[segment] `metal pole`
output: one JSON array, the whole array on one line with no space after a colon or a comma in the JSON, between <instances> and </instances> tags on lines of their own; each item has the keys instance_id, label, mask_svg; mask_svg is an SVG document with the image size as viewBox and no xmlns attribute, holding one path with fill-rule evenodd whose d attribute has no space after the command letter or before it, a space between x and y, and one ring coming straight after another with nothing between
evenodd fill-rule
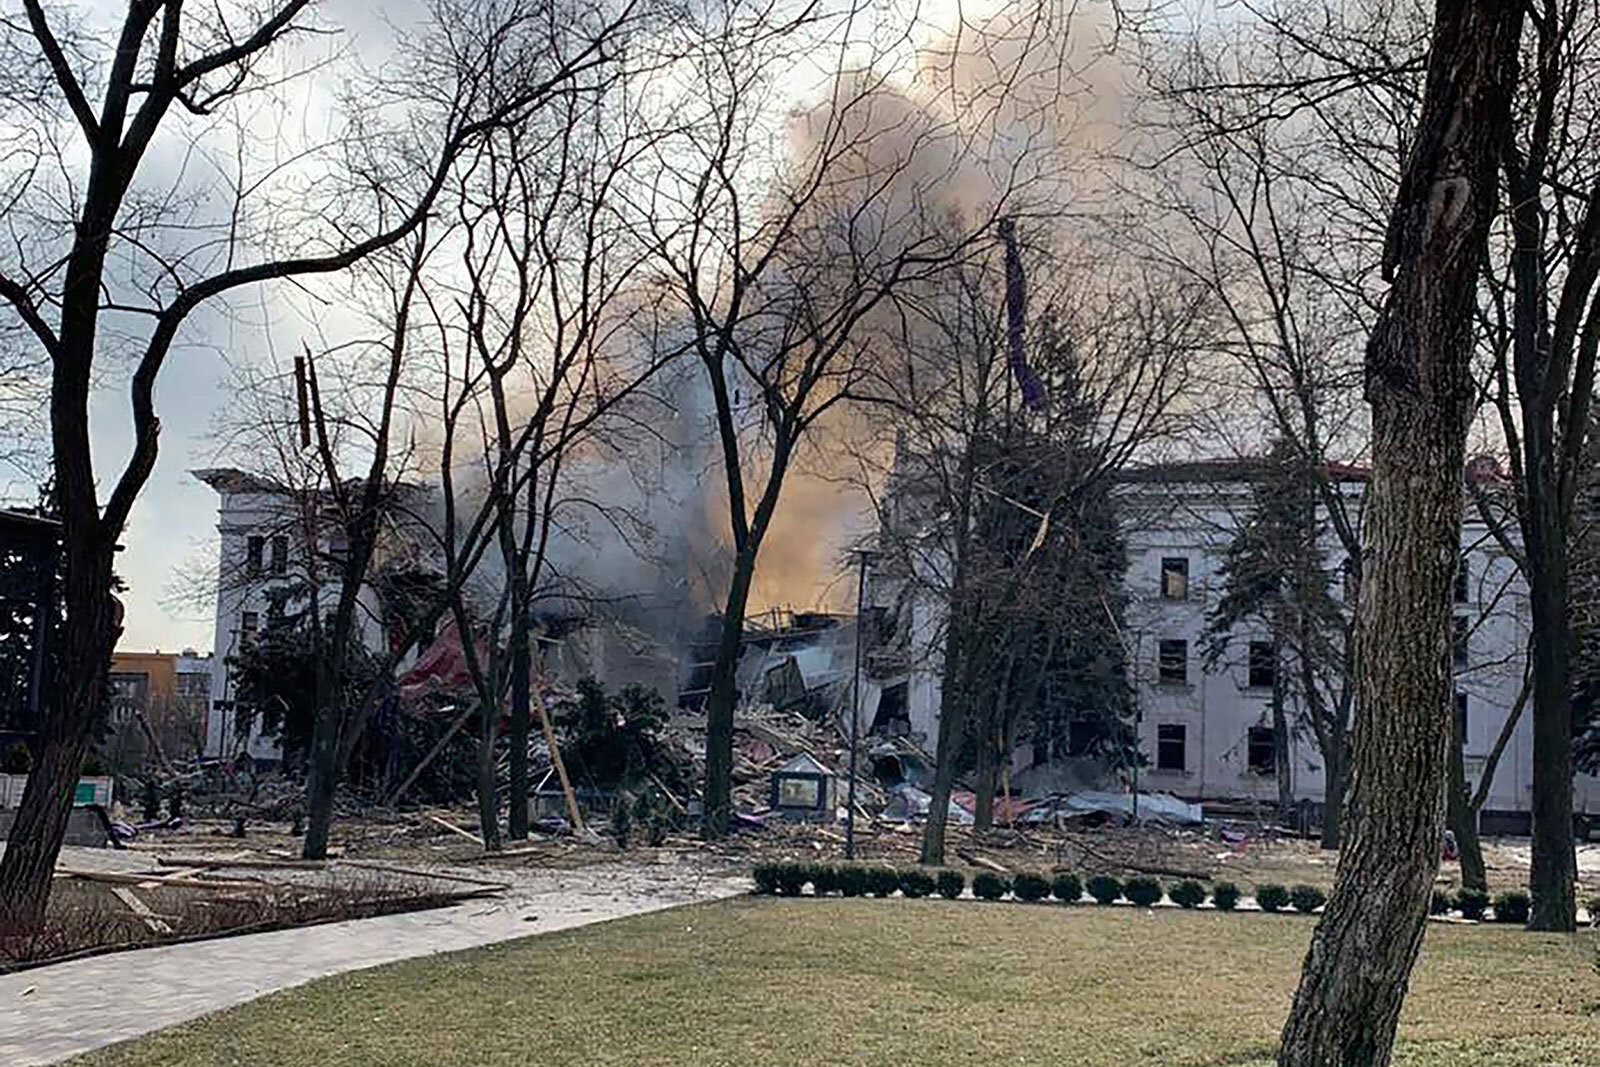
<instances>
[{"instance_id":1,"label":"metal pole","mask_svg":"<svg viewBox=\"0 0 1600 1067\"><path fill-rule=\"evenodd\" d=\"M862 633L864 625L865 593L865 580L869 553L865 550L857 550L858 572L858 587L850 732L849 775L848 780L845 847L847 861L855 859L855 819L858 761Z\"/></svg>"}]
</instances>

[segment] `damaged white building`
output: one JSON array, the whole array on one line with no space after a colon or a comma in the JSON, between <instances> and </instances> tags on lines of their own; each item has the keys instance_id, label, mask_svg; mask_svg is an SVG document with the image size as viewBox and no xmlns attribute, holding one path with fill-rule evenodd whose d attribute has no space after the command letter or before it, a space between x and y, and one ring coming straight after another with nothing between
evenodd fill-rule
<instances>
[{"instance_id":1,"label":"damaged white building","mask_svg":"<svg viewBox=\"0 0 1600 1067\"><path fill-rule=\"evenodd\" d=\"M1285 747L1279 747L1271 710L1275 664L1266 635L1240 625L1214 662L1203 653L1207 617L1223 590L1222 561L1251 503L1256 460L1171 464L1129 472L1116 485L1127 560L1124 639L1139 710L1136 729L1145 765L1137 771L1140 790L1167 792L1191 801L1275 805L1278 797L1277 759L1286 746L1293 798L1315 809L1325 797L1324 764L1314 737L1291 724ZM1475 788L1522 686L1530 621L1525 587L1512 561L1470 508L1462 528L1462 568L1456 589L1456 713L1464 728L1468 788ZM935 551L913 565L929 573L909 574L903 557L881 563L868 583L868 597L882 641L867 658L861 712L862 730L905 735L931 752L936 742L941 696L941 652L946 610L938 572L945 565ZM1527 832L1533 775L1531 714L1524 713L1506 744L1480 817L1486 832ZM1096 759L1049 756L1028 742L1011 754L1010 782L1022 796L1131 785L1130 776L1112 777ZM1600 821L1600 779L1580 774L1575 781L1574 809L1590 825ZM1358 516L1366 472L1349 467L1335 472L1333 483ZM1340 574L1343 552L1330 531L1324 547L1329 568ZM915 516L915 504L891 503L891 517Z\"/></svg>"}]
</instances>

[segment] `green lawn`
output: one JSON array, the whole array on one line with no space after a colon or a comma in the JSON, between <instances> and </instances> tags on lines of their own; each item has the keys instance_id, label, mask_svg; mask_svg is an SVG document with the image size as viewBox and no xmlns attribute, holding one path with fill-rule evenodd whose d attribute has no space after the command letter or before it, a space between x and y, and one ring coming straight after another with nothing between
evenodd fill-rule
<instances>
[{"instance_id":1,"label":"green lawn","mask_svg":"<svg viewBox=\"0 0 1600 1067\"><path fill-rule=\"evenodd\" d=\"M688 908L325 980L75 1061L78 1065L353 1067L364 1065L447 1067L592 1067L821 1065L1127 1067L1134 1065L1267 1064L1294 985L1313 920L1300 916L931 901L743 899ZM1402 1025L1399 1065L1600 1066L1600 976L1593 971L1594 934L1568 938L1494 927L1433 926L1412 984Z\"/></svg>"}]
</instances>

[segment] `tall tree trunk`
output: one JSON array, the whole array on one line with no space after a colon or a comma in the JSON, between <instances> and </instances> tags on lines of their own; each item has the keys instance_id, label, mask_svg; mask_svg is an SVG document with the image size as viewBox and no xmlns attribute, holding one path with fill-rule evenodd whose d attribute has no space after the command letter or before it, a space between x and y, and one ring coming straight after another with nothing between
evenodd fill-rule
<instances>
[{"instance_id":1,"label":"tall tree trunk","mask_svg":"<svg viewBox=\"0 0 1600 1067\"><path fill-rule=\"evenodd\" d=\"M742 646L743 630L756 561L755 547L748 547L735 556L734 570L722 617L718 649L707 707L707 738L706 777L703 796L705 837L716 838L728 834L731 817L731 778L733 759L734 712L738 696L736 674Z\"/></svg>"},{"instance_id":2,"label":"tall tree trunk","mask_svg":"<svg viewBox=\"0 0 1600 1067\"><path fill-rule=\"evenodd\" d=\"M991 705L977 716L977 728L974 732L976 743L976 757L974 799L974 830L982 832L993 829L995 800L998 788L999 762L997 755L999 741L995 734L997 717Z\"/></svg>"},{"instance_id":3,"label":"tall tree trunk","mask_svg":"<svg viewBox=\"0 0 1600 1067\"><path fill-rule=\"evenodd\" d=\"M1330 727L1329 751L1324 753L1325 785L1321 824L1320 847L1325 850L1337 850L1340 846L1340 827L1346 789L1348 756L1344 729Z\"/></svg>"},{"instance_id":4,"label":"tall tree trunk","mask_svg":"<svg viewBox=\"0 0 1600 1067\"><path fill-rule=\"evenodd\" d=\"M919 862L926 865L942 865L945 861L945 843L951 794L955 783L955 769L965 730L966 692L961 680L964 671L961 643L956 627L949 626L941 675L940 711L935 752L935 768L928 814L925 825ZM950 620L957 617L953 599Z\"/></svg>"},{"instance_id":5,"label":"tall tree trunk","mask_svg":"<svg viewBox=\"0 0 1600 1067\"><path fill-rule=\"evenodd\" d=\"M511 670L509 735L510 739L508 837L514 841L526 840L529 834L529 810L530 772L528 756L531 728L531 688L530 684L531 658L526 579L522 571L525 560L513 575L511 588L510 665Z\"/></svg>"},{"instance_id":6,"label":"tall tree trunk","mask_svg":"<svg viewBox=\"0 0 1600 1067\"><path fill-rule=\"evenodd\" d=\"M1529 544L1527 558L1537 578L1530 582L1532 637L1533 768L1531 866L1529 885L1533 903L1528 923L1529 929L1570 932L1576 929L1576 860L1572 802L1573 730L1570 684L1571 623L1567 607L1568 578L1565 545L1559 538L1542 545Z\"/></svg>"},{"instance_id":7,"label":"tall tree trunk","mask_svg":"<svg viewBox=\"0 0 1600 1067\"><path fill-rule=\"evenodd\" d=\"M340 725L344 710L335 703L330 677L336 669L333 654L327 653L320 664L315 688L317 705L308 763L307 792L307 830L302 846L302 857L308 859L325 859L330 836L336 784L339 769L338 757Z\"/></svg>"},{"instance_id":8,"label":"tall tree trunk","mask_svg":"<svg viewBox=\"0 0 1600 1067\"><path fill-rule=\"evenodd\" d=\"M481 733L479 751L477 788L480 830L486 852L499 852L502 846L498 815L498 804L494 744L498 723L498 708L493 701L482 701L481 706Z\"/></svg>"},{"instance_id":9,"label":"tall tree trunk","mask_svg":"<svg viewBox=\"0 0 1600 1067\"><path fill-rule=\"evenodd\" d=\"M52 672L39 752L9 834L0 868L0 937L36 928L43 919L84 756L88 750L97 712L104 704L110 659L117 636L112 586L111 551L97 542L94 531L81 531L69 522L63 528L63 547L66 557L63 591L66 613L59 653L61 663L76 669Z\"/></svg>"},{"instance_id":10,"label":"tall tree trunk","mask_svg":"<svg viewBox=\"0 0 1600 1067\"><path fill-rule=\"evenodd\" d=\"M1515 86L1523 6L1516 3L1438 0L1422 114L1402 177L1384 253L1384 274L1393 283L1366 349L1366 395L1372 411L1373 469L1364 507L1364 577L1357 622L1357 706L1349 803L1334 891L1312 938L1279 1051L1279 1067L1387 1067L1410 973L1421 945L1442 836L1452 706L1451 607L1463 505L1463 466L1473 390L1470 363L1477 275L1496 208L1498 151L1508 132L1510 102Z\"/></svg>"},{"instance_id":11,"label":"tall tree trunk","mask_svg":"<svg viewBox=\"0 0 1600 1067\"><path fill-rule=\"evenodd\" d=\"M1471 807L1465 775L1464 746L1465 742L1459 715L1452 714L1452 733L1447 780L1447 824L1457 843L1462 883L1463 887L1487 892L1486 867L1477 826L1477 812Z\"/></svg>"},{"instance_id":12,"label":"tall tree trunk","mask_svg":"<svg viewBox=\"0 0 1600 1067\"><path fill-rule=\"evenodd\" d=\"M1278 817L1281 824L1293 824L1294 804L1289 729L1285 705L1285 676L1281 642L1275 639L1273 645L1273 682L1271 708Z\"/></svg>"}]
</instances>

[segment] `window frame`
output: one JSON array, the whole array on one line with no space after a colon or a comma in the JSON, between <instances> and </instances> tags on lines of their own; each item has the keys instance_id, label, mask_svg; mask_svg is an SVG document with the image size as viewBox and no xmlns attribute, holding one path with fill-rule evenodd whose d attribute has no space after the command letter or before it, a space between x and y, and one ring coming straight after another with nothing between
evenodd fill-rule
<instances>
[{"instance_id":1,"label":"window frame","mask_svg":"<svg viewBox=\"0 0 1600 1067\"><path fill-rule=\"evenodd\" d=\"M1269 691L1276 687L1278 666L1277 657L1270 641L1253 640L1247 642L1246 689ZM1265 663L1258 663L1257 658L1258 650L1264 650ZM1264 672L1265 682L1258 680L1258 672Z\"/></svg>"},{"instance_id":2,"label":"window frame","mask_svg":"<svg viewBox=\"0 0 1600 1067\"><path fill-rule=\"evenodd\" d=\"M1159 574L1159 588L1160 598L1165 601L1180 602L1190 600L1190 590L1191 574L1190 561L1187 556L1163 556L1160 561ZM1169 574L1181 579L1181 588L1176 596L1170 591L1168 582ZM1177 566L1169 568L1169 563Z\"/></svg>"},{"instance_id":3,"label":"window frame","mask_svg":"<svg viewBox=\"0 0 1600 1067\"><path fill-rule=\"evenodd\" d=\"M1189 641L1184 638L1163 638L1158 641L1157 654L1157 679L1160 684L1166 686L1185 686L1189 684ZM1177 659L1177 671L1169 673L1172 658Z\"/></svg>"},{"instance_id":4,"label":"window frame","mask_svg":"<svg viewBox=\"0 0 1600 1067\"><path fill-rule=\"evenodd\" d=\"M1269 726L1249 726L1246 732L1246 764L1248 772L1262 777L1273 776L1277 771L1277 743L1276 730ZM1259 747L1266 753L1266 760L1259 760L1255 757Z\"/></svg>"},{"instance_id":5,"label":"window frame","mask_svg":"<svg viewBox=\"0 0 1600 1067\"><path fill-rule=\"evenodd\" d=\"M1156 733L1156 770L1166 772L1187 773L1187 725L1183 723L1158 723ZM1172 746L1176 746L1177 758L1175 765L1166 758ZM1176 737L1164 735L1176 732Z\"/></svg>"},{"instance_id":6,"label":"window frame","mask_svg":"<svg viewBox=\"0 0 1600 1067\"><path fill-rule=\"evenodd\" d=\"M266 538L261 535L247 535L246 539L245 566L247 576L252 578L260 576L264 571L266 552Z\"/></svg>"}]
</instances>

